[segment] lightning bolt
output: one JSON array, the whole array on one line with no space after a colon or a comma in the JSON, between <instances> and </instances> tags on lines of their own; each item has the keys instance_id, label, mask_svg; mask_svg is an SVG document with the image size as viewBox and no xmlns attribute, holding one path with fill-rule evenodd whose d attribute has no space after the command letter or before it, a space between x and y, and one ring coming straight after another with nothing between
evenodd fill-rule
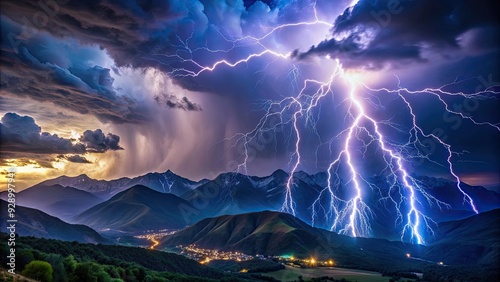
<instances>
[{"instance_id":1,"label":"lightning bolt","mask_svg":"<svg viewBox=\"0 0 500 282\"><path fill-rule=\"evenodd\" d=\"M440 88L427 88L423 90L415 91L411 91L408 89L400 86L400 82L398 77L398 89L392 90L385 88L377 89L373 89L365 85L363 86L371 91L378 92L394 93L398 95L406 105L412 118L412 124L411 133L413 131L414 141L409 140L409 142L405 145L416 145L417 143L423 146L417 138L418 134L426 138L432 138L445 148L447 152L447 156L446 160L450 173L456 181L456 187L461 193L463 195L464 203L469 204L473 211L477 214L479 212L474 203L473 199L462 189L460 177L455 173L452 159L454 154L458 153L451 151L451 146L438 136L432 133L426 134L422 128L417 125L416 116L411 105L402 93L407 93L411 95L419 94L420 95L429 94L437 97L448 113L456 115L471 122L476 125L488 126L497 130L500 131L499 123L484 122L476 121L473 117L464 115L463 113L452 110L450 106L446 102L441 95L456 96L460 96L467 99L476 98L490 99L494 97L490 94L497 95L500 93L489 89L471 94L461 92L455 93L442 90L446 85Z\"/></svg>"},{"instance_id":2,"label":"lightning bolt","mask_svg":"<svg viewBox=\"0 0 500 282\"><path fill-rule=\"evenodd\" d=\"M500 94L490 89L471 94L445 91L445 86L436 89L428 88L416 91L401 87L400 82L397 89L382 88L378 89L371 88L359 81L357 77L345 71L340 61L335 58L335 67L327 82L304 78L302 87L295 96L286 97L278 101L267 101L263 103L264 114L253 129L246 133L238 133L224 140L234 143L227 151L234 149L241 143L243 150L243 159L236 169L247 174L247 165L252 156L252 143L264 133L275 133L284 128L290 128L289 134L283 133L288 144L292 144L293 149L289 161L290 172L285 184L284 199L280 210L294 215L298 214L294 196L296 187L295 176L301 164L302 127L310 128L320 137L315 128L315 124L319 117L314 118L313 111L319 108L320 100L327 96L342 95L331 90L333 85L337 80L348 84L348 95L340 103L349 105L344 121L349 121L349 125L330 140L325 143L334 157L328 166L326 183L311 206L311 222L313 226L318 218L318 211L322 209L326 221L331 223L330 230L353 236L368 237L372 235L371 223L373 216L367 198L372 191L379 192L379 202L392 204L396 212L395 226L401 226L401 240L425 245L424 233L433 233L432 226L435 222L423 212L424 204L448 208L449 205L426 192L421 182L413 177L405 167L415 158L421 158L440 165L441 162L419 152L418 146L423 146L421 138L431 138L441 145L447 152L446 164L449 171L456 182L456 187L463 196L464 202L477 214L478 210L472 198L462 188L460 179L453 165L453 152L450 144L435 134L425 132L417 123L417 117L413 108L406 96L413 95L434 95L448 113L458 116L479 126L488 126L500 131L500 124L477 120L470 116L451 108L443 97L447 96L467 99L480 97L487 98ZM262 49L236 61L218 60L209 65L203 65L195 61L192 57L186 58L178 54L164 56L165 58L178 60L190 67L175 68L168 74L175 77L196 77L207 72L213 72L222 66L233 68L257 58L268 56L288 61L291 57L291 53L283 53L266 47L264 40L280 30L302 26L324 25L330 28L334 25L319 19L313 2L314 20L280 25L273 28L260 37L248 36L234 39L228 38L221 32L217 31L226 42L230 43L230 48L214 50L206 47L191 49L188 44L191 37L184 41L179 38L179 47L191 55L199 51L214 53L227 53L241 46L257 46ZM361 91L380 94L394 94L405 104L412 121L408 141L402 144L392 141L384 135L381 125L385 125L399 132L405 132L392 122L378 120L370 114L363 102L369 100L359 95ZM386 190L364 178L355 154L361 150L364 156L369 146L377 146L382 155L382 160L385 165L381 172L387 176L386 183L390 184ZM301 77L295 65L290 73L292 83L297 83ZM343 143L340 152L334 153L332 144L339 140ZM346 184L341 182L341 169L346 169L348 175ZM339 187L349 188L349 193L339 193ZM326 207L322 204L325 197L329 199ZM358 2L353 0L352 6Z\"/></svg>"}]
</instances>

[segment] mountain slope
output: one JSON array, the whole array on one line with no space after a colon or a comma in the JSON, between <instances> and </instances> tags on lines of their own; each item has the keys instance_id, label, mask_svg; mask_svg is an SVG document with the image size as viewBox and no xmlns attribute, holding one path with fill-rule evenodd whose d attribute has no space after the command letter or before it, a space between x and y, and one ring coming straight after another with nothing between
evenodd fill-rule
<instances>
[{"instance_id":1,"label":"mountain slope","mask_svg":"<svg viewBox=\"0 0 500 282\"><path fill-rule=\"evenodd\" d=\"M231 251L241 251L250 254L283 255L287 253L306 254L315 249L319 253L326 254L331 251L319 230L312 228L303 222L296 218L287 214L267 211L244 214L233 216L222 216L215 218L205 219L185 229L163 239L161 246L170 246L194 244L205 247L215 249L221 249Z\"/></svg>"},{"instance_id":2,"label":"mountain slope","mask_svg":"<svg viewBox=\"0 0 500 282\"><path fill-rule=\"evenodd\" d=\"M159 247L164 248L194 244L203 248L231 251L237 251L252 255L259 254L276 256L277 255L292 255L305 258L311 256L319 258L334 258L338 266L351 267L358 267L375 270L400 260L408 253L419 254L421 246L412 245L379 239L353 238L322 229L314 228L297 218L289 214L269 211L227 216L223 216L206 219L162 239Z\"/></svg>"},{"instance_id":3,"label":"mountain slope","mask_svg":"<svg viewBox=\"0 0 500 282\"><path fill-rule=\"evenodd\" d=\"M87 226L81 225L69 224L57 218L35 209L20 206L16 206L15 219L18 221L15 223L16 229L16 233L21 236L31 236L69 241L75 241L87 243L101 243L105 244L110 242L108 240L102 237L95 231ZM1 221L0 226L1 231L6 229L9 224L7 221L7 202L0 200L0 203L2 208L0 217Z\"/></svg>"},{"instance_id":4,"label":"mountain slope","mask_svg":"<svg viewBox=\"0 0 500 282\"><path fill-rule=\"evenodd\" d=\"M161 193L153 190L141 185L137 185L114 196L108 200L93 207L83 212L74 218L74 222L87 225L98 230L105 230L132 233L141 232L147 230L176 229L181 228L194 221L198 220L199 212L186 201L172 194Z\"/></svg>"},{"instance_id":5,"label":"mountain slope","mask_svg":"<svg viewBox=\"0 0 500 282\"><path fill-rule=\"evenodd\" d=\"M171 236L166 237L162 242L162 246L170 246L194 244L214 249L221 249L231 251L240 251L250 254L283 255L287 253L307 254L312 250L319 247L318 252L326 253L331 252L320 233L303 222L287 214L266 211L262 212L244 214L233 216L224 216L213 218L205 219Z\"/></svg>"},{"instance_id":6,"label":"mountain slope","mask_svg":"<svg viewBox=\"0 0 500 282\"><path fill-rule=\"evenodd\" d=\"M64 187L60 185L47 186L43 185L36 185L28 189L22 191L16 194L16 203L22 206L29 207L40 210L48 214L59 218L70 223L73 217L87 209L103 201L102 199L90 193L70 187ZM4 192L1 196L2 200L6 200L7 196Z\"/></svg>"},{"instance_id":7,"label":"mountain slope","mask_svg":"<svg viewBox=\"0 0 500 282\"><path fill-rule=\"evenodd\" d=\"M436 234L433 238L426 254L429 259L440 259L449 264L470 264L471 262L481 264L493 264L498 263L500 256L500 243L498 239L500 238L500 209L489 211L461 220L440 223L437 230Z\"/></svg>"}]
</instances>

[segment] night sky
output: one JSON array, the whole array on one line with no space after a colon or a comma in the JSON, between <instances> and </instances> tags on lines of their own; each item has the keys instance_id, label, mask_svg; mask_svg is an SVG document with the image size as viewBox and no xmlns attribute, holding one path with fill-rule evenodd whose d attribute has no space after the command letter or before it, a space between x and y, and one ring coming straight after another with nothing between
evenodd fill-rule
<instances>
[{"instance_id":1,"label":"night sky","mask_svg":"<svg viewBox=\"0 0 500 282\"><path fill-rule=\"evenodd\" d=\"M171 170L180 175L195 180L214 177L221 172L236 171L253 175L268 175L279 168L291 172L296 161L297 129L300 133L299 151L301 160L296 169L312 173L326 170L342 149L346 130L352 123L356 113L348 98L353 85L366 113L375 119L389 147L402 156L408 172L452 179L447 162L447 148L428 135L432 133L451 147L454 172L466 183L499 189L500 121L498 94L500 90L500 24L494 1L442 0L339 1L327 0L310 1L174 0L142 0L34 1L1 1L1 164L3 172L16 165L23 188L43 180L65 174L75 176L84 173L97 180L137 176L149 172ZM365 141L370 139L362 124L352 145L356 164L365 175L380 174L384 166L379 147ZM295 129L292 122L297 103L287 108L278 101L290 101L301 92L312 95L318 90L313 84L303 85L308 79L326 83L339 68L342 74L329 83L330 91L307 116L303 111ZM407 145L412 136L412 113L422 133L417 133L420 141ZM262 121L265 114L283 110L281 117ZM311 96L300 101L310 106Z\"/></svg>"}]
</instances>

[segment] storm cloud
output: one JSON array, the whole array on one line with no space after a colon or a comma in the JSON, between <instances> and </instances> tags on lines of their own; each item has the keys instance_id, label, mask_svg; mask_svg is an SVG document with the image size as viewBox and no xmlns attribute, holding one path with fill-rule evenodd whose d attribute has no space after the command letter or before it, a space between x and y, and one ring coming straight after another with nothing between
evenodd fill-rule
<instances>
[{"instance_id":1,"label":"storm cloud","mask_svg":"<svg viewBox=\"0 0 500 282\"><path fill-rule=\"evenodd\" d=\"M186 97L179 99L177 96L173 95L163 94L165 95L156 95L154 98L157 103L165 105L170 108L174 108L181 109L188 111L200 111L202 110L201 106L191 101Z\"/></svg>"},{"instance_id":2,"label":"storm cloud","mask_svg":"<svg viewBox=\"0 0 500 282\"><path fill-rule=\"evenodd\" d=\"M57 158L60 159L64 159L70 162L77 163L89 164L93 163L91 162L84 157L79 155L58 155Z\"/></svg>"},{"instance_id":3,"label":"storm cloud","mask_svg":"<svg viewBox=\"0 0 500 282\"><path fill-rule=\"evenodd\" d=\"M2 150L3 158L25 158L29 155L31 157L38 155L68 154L79 155L91 152L96 153L103 153L110 150L123 150L119 145L120 140L119 136L109 133L105 136L100 128L94 131L88 130L84 132L80 140L76 140L60 137L56 134L51 134L47 132L42 132L41 127L37 125L34 119L29 116L21 116L15 113L7 113L2 117L0 125L0 139L2 143ZM82 158L74 157L64 157L71 161L82 161Z\"/></svg>"},{"instance_id":4,"label":"storm cloud","mask_svg":"<svg viewBox=\"0 0 500 282\"><path fill-rule=\"evenodd\" d=\"M79 141L85 144L87 151L96 152L104 152L108 150L123 150L118 144L120 140L120 137L114 134L109 133L105 136L101 129L94 130L96 131L87 130L85 131Z\"/></svg>"},{"instance_id":5,"label":"storm cloud","mask_svg":"<svg viewBox=\"0 0 500 282\"><path fill-rule=\"evenodd\" d=\"M125 123L137 123L144 122L147 118L142 112L141 105L127 97L119 97L113 87L113 81L108 69L97 66L80 68L74 67L67 69L50 62L42 62L38 59L25 47L21 47L18 54L6 52L1 56L2 70L1 88L3 95L29 98L41 102L49 102L81 114L92 114L104 122Z\"/></svg>"},{"instance_id":6,"label":"storm cloud","mask_svg":"<svg viewBox=\"0 0 500 282\"><path fill-rule=\"evenodd\" d=\"M71 107L77 112L93 114L108 123L140 122L147 118L146 111L138 102L123 95L116 96L109 84L91 83L85 79L90 73L97 74L93 66L79 64L70 68L61 66L56 58L48 56L39 51L40 46L48 46L39 38L54 37L52 41L73 38L81 45L95 45L106 51L118 67L153 68L161 70L172 77L179 85L189 90L210 92L220 95L246 95L250 86L263 81L264 75L257 73L266 62L258 62L253 67L255 75L244 77L231 71L224 71L217 75L206 73L197 77L190 77L204 66L209 66L216 60L238 56L249 52L247 41L233 42L237 38L265 32L264 26L271 26L280 21L293 21L298 8L298 3L277 2L269 6L259 1L182 1L178 0L162 1L134 1L91 0L87 1L66 1L62 4L45 5L47 9L41 9L40 4L30 1L13 1L0 3L3 12L2 23L2 50L6 53L1 63L7 67L2 89L7 89L19 95L24 95L40 100L48 100L60 105ZM195 110L201 108L183 97L166 104L169 108ZM250 42L250 48L261 51L263 47L255 42ZM286 8L296 13L281 14L281 10ZM288 37L284 33L283 38L276 41L286 41ZM73 101L62 101L70 96ZM105 76L108 69L99 74ZM32 85L41 85L35 90ZM40 17L46 21L40 22Z\"/></svg>"},{"instance_id":7,"label":"storm cloud","mask_svg":"<svg viewBox=\"0 0 500 282\"><path fill-rule=\"evenodd\" d=\"M316 56L327 56L340 59L345 66L350 67L369 69L378 69L386 67L401 67L410 63L421 63L436 59L460 59L468 55L496 51L500 50L500 25L493 0L470 1L460 0L433 1L429 0L414 1L410 0L397 0L381 1L361 0L352 8L348 8L336 19L332 33L332 38L324 41L303 52L295 51L294 56L299 59L304 59Z\"/></svg>"}]
</instances>

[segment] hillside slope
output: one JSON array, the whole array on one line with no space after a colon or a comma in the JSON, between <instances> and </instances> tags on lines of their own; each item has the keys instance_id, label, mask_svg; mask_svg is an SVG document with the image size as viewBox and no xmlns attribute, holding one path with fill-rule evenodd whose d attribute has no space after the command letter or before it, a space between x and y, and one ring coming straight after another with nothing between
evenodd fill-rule
<instances>
[{"instance_id":1,"label":"hillside slope","mask_svg":"<svg viewBox=\"0 0 500 282\"><path fill-rule=\"evenodd\" d=\"M473 263L482 264L497 264L500 260L500 209L489 211L461 220L440 223L426 253L426 257L432 260L439 259L448 264L469 264Z\"/></svg>"},{"instance_id":2,"label":"hillside slope","mask_svg":"<svg viewBox=\"0 0 500 282\"><path fill-rule=\"evenodd\" d=\"M192 222L198 220L199 212L186 201L172 194L162 193L153 190L141 185L137 185L114 196L108 200L93 207L83 212L74 218L75 222L89 226L99 231L104 230L131 233L140 233L147 230L176 229L184 227Z\"/></svg>"},{"instance_id":3,"label":"hillside slope","mask_svg":"<svg viewBox=\"0 0 500 282\"><path fill-rule=\"evenodd\" d=\"M204 247L214 249L221 249L231 251L238 251L250 254L281 255L292 253L306 255L314 250L318 255L332 252L320 230L311 227L291 215L281 213L266 211L262 212L251 213L232 216L227 215L214 218L205 219L189 227L163 239L161 246L170 246L194 244Z\"/></svg>"},{"instance_id":4,"label":"hillside slope","mask_svg":"<svg viewBox=\"0 0 500 282\"><path fill-rule=\"evenodd\" d=\"M16 221L16 233L21 236L30 236L68 241L76 241L86 243L100 243L105 244L110 243L109 241L98 234L95 230L83 225L70 224L36 209L28 208L20 206L16 206L15 217ZM0 229L6 231L9 223L7 221L7 202L0 200L1 207L0 220L1 220Z\"/></svg>"}]
</instances>

